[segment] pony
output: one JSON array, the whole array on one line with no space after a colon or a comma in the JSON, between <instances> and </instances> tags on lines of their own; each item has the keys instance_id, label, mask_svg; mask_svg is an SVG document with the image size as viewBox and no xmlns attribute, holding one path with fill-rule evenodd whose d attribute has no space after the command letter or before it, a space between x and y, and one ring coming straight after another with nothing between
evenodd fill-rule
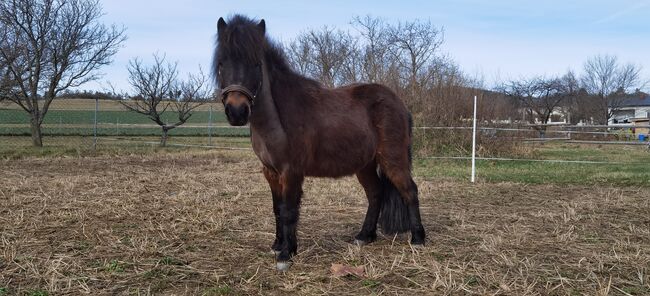
<instances>
[{"instance_id":1,"label":"pony","mask_svg":"<svg viewBox=\"0 0 650 296\"><path fill-rule=\"evenodd\" d=\"M411 176L412 119L405 105L391 89L379 84L361 83L335 88L326 88L318 82L295 72L287 61L282 47L266 36L266 25L264 20L257 21L241 15L233 15L227 22L221 17L217 23L217 34L212 69L216 84L222 89L220 96L228 122L235 127L249 124L253 149L262 164L262 171L270 187L276 224L274 241L271 248L275 253L277 270L286 271L298 249L296 231L298 223L303 181L305 177L320 177L337 178L354 174L363 187L368 200L368 207L363 224L354 241L358 246L376 241L378 221L383 233L391 235L411 231L411 245L418 246L425 244L425 231L421 222L417 186Z\"/></svg>"}]
</instances>

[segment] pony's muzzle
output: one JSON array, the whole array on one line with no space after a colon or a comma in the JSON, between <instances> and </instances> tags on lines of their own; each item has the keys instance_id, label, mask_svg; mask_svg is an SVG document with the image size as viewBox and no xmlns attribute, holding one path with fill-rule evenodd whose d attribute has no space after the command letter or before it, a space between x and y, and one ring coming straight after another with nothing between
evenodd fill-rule
<instances>
[{"instance_id":1,"label":"pony's muzzle","mask_svg":"<svg viewBox=\"0 0 650 296\"><path fill-rule=\"evenodd\" d=\"M242 126L247 124L251 112L251 108L250 103L247 97L242 93L238 91L232 91L225 94L224 99L224 103L225 113L229 123L234 126Z\"/></svg>"}]
</instances>

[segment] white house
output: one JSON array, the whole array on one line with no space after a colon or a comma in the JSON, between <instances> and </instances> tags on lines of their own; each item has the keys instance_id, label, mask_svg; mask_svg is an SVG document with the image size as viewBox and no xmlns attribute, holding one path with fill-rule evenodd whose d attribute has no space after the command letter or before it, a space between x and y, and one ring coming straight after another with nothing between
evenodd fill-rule
<instances>
[{"instance_id":1,"label":"white house","mask_svg":"<svg viewBox=\"0 0 650 296\"><path fill-rule=\"evenodd\" d=\"M622 101L618 108L614 112L608 123L609 125L616 124L630 124L635 119L641 119L650 118L650 95L641 93L641 95L635 95L627 98Z\"/></svg>"},{"instance_id":2,"label":"white house","mask_svg":"<svg viewBox=\"0 0 650 296\"><path fill-rule=\"evenodd\" d=\"M556 106L552 111L549 119L547 123L549 125L561 125L565 124L570 123L570 113L567 107L561 106ZM520 108L519 111L522 115L523 121L528 121L531 115L529 114L530 110L527 108ZM542 122L538 116L535 113L533 123L536 124L542 124Z\"/></svg>"}]
</instances>

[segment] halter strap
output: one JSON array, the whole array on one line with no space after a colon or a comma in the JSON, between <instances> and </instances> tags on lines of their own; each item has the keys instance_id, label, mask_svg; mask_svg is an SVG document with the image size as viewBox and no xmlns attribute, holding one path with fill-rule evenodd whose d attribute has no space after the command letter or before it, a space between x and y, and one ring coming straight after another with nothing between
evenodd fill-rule
<instances>
[{"instance_id":1,"label":"halter strap","mask_svg":"<svg viewBox=\"0 0 650 296\"><path fill-rule=\"evenodd\" d=\"M231 92L236 91L243 93L247 98L252 106L255 102L255 100L262 86L262 80L260 80L259 84L254 94L248 89L244 86L243 85L235 84L228 86L222 90L222 103L225 103L225 101L227 94Z\"/></svg>"},{"instance_id":2,"label":"halter strap","mask_svg":"<svg viewBox=\"0 0 650 296\"><path fill-rule=\"evenodd\" d=\"M224 101L228 93L236 91L240 92L245 95L251 104L252 106L253 104L257 94L254 95L252 92L242 85L234 84L223 89L222 92L221 97L222 95L222 101Z\"/></svg>"}]
</instances>

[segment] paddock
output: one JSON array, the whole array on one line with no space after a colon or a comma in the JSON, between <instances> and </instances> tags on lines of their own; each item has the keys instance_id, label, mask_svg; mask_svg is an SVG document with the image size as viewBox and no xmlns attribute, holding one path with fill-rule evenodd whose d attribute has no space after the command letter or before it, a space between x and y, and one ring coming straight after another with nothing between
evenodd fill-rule
<instances>
[{"instance_id":1,"label":"paddock","mask_svg":"<svg viewBox=\"0 0 650 296\"><path fill-rule=\"evenodd\" d=\"M540 294L639 295L650 293L650 187L640 185L530 183L480 180L477 184L445 176L422 174L422 166L432 163L415 161L415 180L419 184L423 223L429 234L426 246L420 249L411 248L406 237L379 237L376 243L361 247L351 244L361 224L367 207L362 188L354 178L306 180L299 229L299 253L288 273L277 272L270 249L274 236L274 222L271 197L257 158L250 151L189 149L118 155L35 157L1 160L0 183L0 294L35 295L87 294L102 295L192 294L197 295L259 294L268 295L297 294L304 295L327 294L349 295L384 294L467 294L536 295ZM365 267L363 276L333 276L331 264Z\"/></svg>"}]
</instances>

